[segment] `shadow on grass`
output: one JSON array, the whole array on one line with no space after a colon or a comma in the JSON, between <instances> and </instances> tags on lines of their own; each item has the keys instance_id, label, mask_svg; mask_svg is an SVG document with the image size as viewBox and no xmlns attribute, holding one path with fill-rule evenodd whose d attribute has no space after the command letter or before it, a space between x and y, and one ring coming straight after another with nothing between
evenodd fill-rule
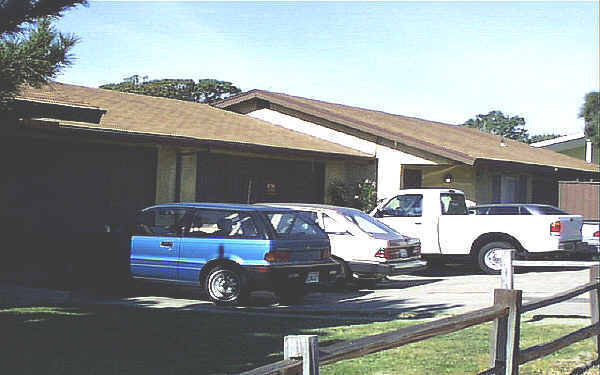
<instances>
[{"instance_id":1,"label":"shadow on grass","mask_svg":"<svg viewBox=\"0 0 600 375\"><path fill-rule=\"evenodd\" d=\"M297 317L273 316L192 311L181 309L137 309L126 306L104 305L86 305L78 307L20 308L0 310L0 329L2 333L3 372L25 374L43 373L62 374L215 374L237 373L282 359L283 336L295 334L318 334L322 345L328 345L328 334L318 330L326 328L355 325L357 321L346 321L342 318L332 319L328 317L305 319ZM378 320L365 317L363 323Z\"/></svg>"}]
</instances>

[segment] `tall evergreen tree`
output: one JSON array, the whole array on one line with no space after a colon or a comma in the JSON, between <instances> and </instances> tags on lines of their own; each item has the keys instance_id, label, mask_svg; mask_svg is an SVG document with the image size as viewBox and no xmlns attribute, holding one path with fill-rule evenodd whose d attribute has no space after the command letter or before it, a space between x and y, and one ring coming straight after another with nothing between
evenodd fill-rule
<instances>
[{"instance_id":1,"label":"tall evergreen tree","mask_svg":"<svg viewBox=\"0 0 600 375\"><path fill-rule=\"evenodd\" d=\"M79 4L87 4L87 0L0 0L0 106L4 106L18 93L19 87L23 84L38 86L56 77L59 71L72 63L72 57L70 51L77 41L76 36L61 34L52 25L52 19L61 16L64 11Z\"/></svg>"}]
</instances>

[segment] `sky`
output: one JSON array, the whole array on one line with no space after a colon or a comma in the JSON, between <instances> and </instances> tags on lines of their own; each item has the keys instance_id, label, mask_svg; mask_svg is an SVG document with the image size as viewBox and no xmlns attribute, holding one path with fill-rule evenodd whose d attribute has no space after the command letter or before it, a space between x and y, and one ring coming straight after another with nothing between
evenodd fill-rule
<instances>
[{"instance_id":1,"label":"sky","mask_svg":"<svg viewBox=\"0 0 600 375\"><path fill-rule=\"evenodd\" d=\"M508 115L524 117L529 134L573 134L583 131L584 123L578 116L585 93L599 90L599 10L597 1L577 2L305 2L91 1L88 7L78 7L66 12L55 24L59 32L76 34L81 40L72 50L76 61L57 77L57 81L91 87L118 82L135 74L153 79L173 78L190 79L214 78L231 82L243 90L261 89L458 125L477 115L499 110Z\"/></svg>"}]
</instances>

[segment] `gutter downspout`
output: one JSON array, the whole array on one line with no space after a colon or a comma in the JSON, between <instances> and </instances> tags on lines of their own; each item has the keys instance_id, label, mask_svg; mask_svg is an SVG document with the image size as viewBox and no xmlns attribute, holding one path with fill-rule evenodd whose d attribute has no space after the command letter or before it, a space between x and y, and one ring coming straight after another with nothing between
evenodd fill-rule
<instances>
[{"instance_id":1,"label":"gutter downspout","mask_svg":"<svg viewBox=\"0 0 600 375\"><path fill-rule=\"evenodd\" d=\"M592 142L590 139L586 139L586 144L585 161L588 163L592 163L593 157L593 147Z\"/></svg>"}]
</instances>

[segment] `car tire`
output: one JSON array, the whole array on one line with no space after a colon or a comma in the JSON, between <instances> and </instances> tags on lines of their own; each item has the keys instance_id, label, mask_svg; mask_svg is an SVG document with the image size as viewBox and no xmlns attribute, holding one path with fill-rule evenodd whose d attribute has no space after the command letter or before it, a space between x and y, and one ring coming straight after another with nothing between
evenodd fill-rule
<instances>
[{"instance_id":1,"label":"car tire","mask_svg":"<svg viewBox=\"0 0 600 375\"><path fill-rule=\"evenodd\" d=\"M277 287L274 292L280 304L288 305L292 305L299 304L303 302L304 298L308 292L307 288L300 284L291 284L283 286Z\"/></svg>"},{"instance_id":2,"label":"car tire","mask_svg":"<svg viewBox=\"0 0 600 375\"><path fill-rule=\"evenodd\" d=\"M248 285L246 277L242 271L231 266L224 265L220 265L211 269L205 278L204 291L211 301L218 305L227 306L233 306L242 304L246 302L249 295Z\"/></svg>"},{"instance_id":3,"label":"car tire","mask_svg":"<svg viewBox=\"0 0 600 375\"><path fill-rule=\"evenodd\" d=\"M341 258L332 256L333 260L340 264L341 275L339 275L335 282L335 286L340 287L344 287L348 285L353 279L353 275L351 270L347 263L342 259Z\"/></svg>"},{"instance_id":4,"label":"car tire","mask_svg":"<svg viewBox=\"0 0 600 375\"><path fill-rule=\"evenodd\" d=\"M497 241L488 243L481 247L477 254L477 262L479 267L484 273L492 275L497 275L501 273L501 267L502 267L500 255L500 251L504 249L514 249L515 246L507 242L501 241Z\"/></svg>"}]
</instances>

